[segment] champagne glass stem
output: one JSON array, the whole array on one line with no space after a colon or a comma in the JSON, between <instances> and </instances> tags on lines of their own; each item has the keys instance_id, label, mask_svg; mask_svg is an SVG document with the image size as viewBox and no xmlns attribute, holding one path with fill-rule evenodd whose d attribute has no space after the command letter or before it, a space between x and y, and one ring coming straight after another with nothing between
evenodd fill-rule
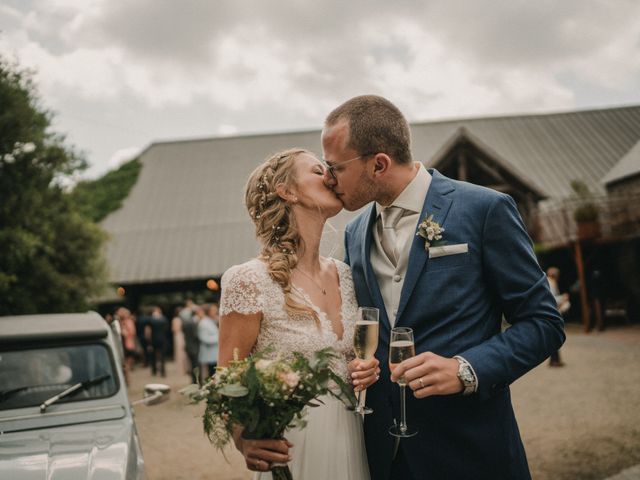
<instances>
[{"instance_id":1,"label":"champagne glass stem","mask_svg":"<svg viewBox=\"0 0 640 480\"><path fill-rule=\"evenodd\" d=\"M403 435L407 430L406 417L405 392L406 387L407 386L403 385L400 387L401 391L401 414L400 431Z\"/></svg>"},{"instance_id":2,"label":"champagne glass stem","mask_svg":"<svg viewBox=\"0 0 640 480\"><path fill-rule=\"evenodd\" d=\"M356 407L355 411L358 413L362 413L363 407L362 409L361 400L361 395L362 391L360 389L357 394L357 398Z\"/></svg>"}]
</instances>

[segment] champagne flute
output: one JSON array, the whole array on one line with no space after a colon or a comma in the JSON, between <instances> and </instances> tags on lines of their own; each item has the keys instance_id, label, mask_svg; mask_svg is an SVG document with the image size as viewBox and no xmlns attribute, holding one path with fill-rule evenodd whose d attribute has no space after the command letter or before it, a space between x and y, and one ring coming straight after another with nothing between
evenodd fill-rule
<instances>
[{"instance_id":1,"label":"champagne flute","mask_svg":"<svg viewBox=\"0 0 640 480\"><path fill-rule=\"evenodd\" d=\"M354 348L357 358L363 360L369 360L373 358L378 345L379 325L379 309L374 307L359 307L355 323L354 344ZM357 393L357 402L356 406L353 410L357 414L363 415L372 413L374 410L361 404L361 397L362 389Z\"/></svg>"},{"instance_id":2,"label":"champagne flute","mask_svg":"<svg viewBox=\"0 0 640 480\"><path fill-rule=\"evenodd\" d=\"M392 373L397 365L409 358L415 356L415 348L412 328L400 327L392 328L390 340L389 366ZM407 426L406 419L405 391L406 387L406 380L403 375L397 382L400 388L401 400L401 418L399 426L395 424L389 428L389 432L392 436L404 438L413 436L417 434L417 430Z\"/></svg>"}]
</instances>

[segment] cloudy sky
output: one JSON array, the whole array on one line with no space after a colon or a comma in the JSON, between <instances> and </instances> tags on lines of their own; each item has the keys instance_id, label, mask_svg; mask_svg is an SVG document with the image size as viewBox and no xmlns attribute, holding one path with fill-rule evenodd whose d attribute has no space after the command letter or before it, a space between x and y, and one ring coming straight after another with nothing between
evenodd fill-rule
<instances>
[{"instance_id":1,"label":"cloudy sky","mask_svg":"<svg viewBox=\"0 0 640 480\"><path fill-rule=\"evenodd\" d=\"M2 0L0 7L0 54L37 70L36 80L44 105L56 113L54 127L85 153L91 166L85 176L96 177L157 140L320 128L327 112L354 94L378 93L394 101L412 121L460 117L572 110L640 103L640 3L636 0L406 0L390 1L285 0Z\"/></svg>"}]
</instances>

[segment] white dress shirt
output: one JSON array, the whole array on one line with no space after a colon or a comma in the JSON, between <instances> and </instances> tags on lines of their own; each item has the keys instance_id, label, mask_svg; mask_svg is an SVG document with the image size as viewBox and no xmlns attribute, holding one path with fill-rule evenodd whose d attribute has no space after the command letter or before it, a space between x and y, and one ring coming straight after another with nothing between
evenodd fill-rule
<instances>
[{"instance_id":1,"label":"white dress shirt","mask_svg":"<svg viewBox=\"0 0 640 480\"><path fill-rule=\"evenodd\" d=\"M372 267L377 278L389 320L392 327L395 323L400 297L408 265L409 252L420 220L419 216L423 206L431 181L431 176L422 163L416 162L418 166L416 175L390 206L400 207L405 210L404 214L397 224L396 229L396 237L398 245L399 257L395 268L384 251L380 242L380 233L381 223L380 212L385 208L376 202L376 210L378 218L373 233L373 240L370 253Z\"/></svg>"}]
</instances>

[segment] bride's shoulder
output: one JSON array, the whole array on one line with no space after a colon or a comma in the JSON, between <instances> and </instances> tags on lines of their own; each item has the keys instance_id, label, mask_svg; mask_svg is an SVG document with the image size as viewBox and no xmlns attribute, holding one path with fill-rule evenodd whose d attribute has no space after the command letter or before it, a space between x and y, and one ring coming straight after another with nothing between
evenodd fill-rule
<instances>
[{"instance_id":1,"label":"bride's shoulder","mask_svg":"<svg viewBox=\"0 0 640 480\"><path fill-rule=\"evenodd\" d=\"M331 258L330 260L332 260L336 266L336 268L340 271L346 271L350 272L351 270L349 265L344 262L340 260L335 258Z\"/></svg>"},{"instance_id":2,"label":"bride's shoulder","mask_svg":"<svg viewBox=\"0 0 640 480\"><path fill-rule=\"evenodd\" d=\"M345 277L351 278L351 269L349 265L342 261L334 258L331 258L335 265L337 270L340 277Z\"/></svg>"},{"instance_id":3,"label":"bride's shoulder","mask_svg":"<svg viewBox=\"0 0 640 480\"><path fill-rule=\"evenodd\" d=\"M221 279L223 284L227 284L239 281L252 283L260 280L263 275L267 272L266 266L263 261L257 258L254 258L241 264L234 265L227 269Z\"/></svg>"}]
</instances>

